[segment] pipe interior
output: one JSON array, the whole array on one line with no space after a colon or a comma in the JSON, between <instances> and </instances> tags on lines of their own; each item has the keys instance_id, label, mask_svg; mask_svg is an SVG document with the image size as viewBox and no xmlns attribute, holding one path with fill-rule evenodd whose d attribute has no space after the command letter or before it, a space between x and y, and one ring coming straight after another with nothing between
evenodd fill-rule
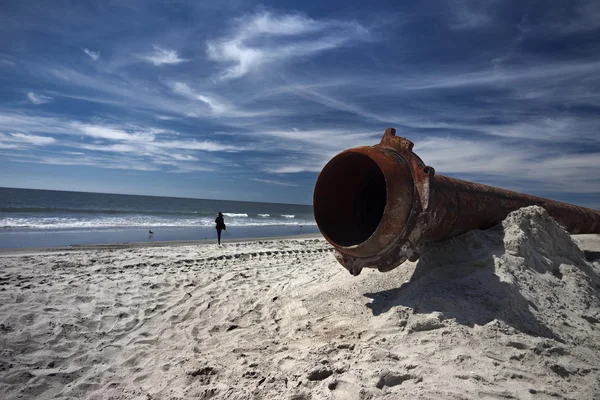
<instances>
[{"instance_id":1,"label":"pipe interior","mask_svg":"<svg viewBox=\"0 0 600 400\"><path fill-rule=\"evenodd\" d=\"M346 153L336 157L324 168L320 175L315 188L314 205L315 219L321 230L331 241L340 246L347 247L360 244L367 240L376 230L382 218L387 201L385 177L378 165L368 156L358 153Z\"/></svg>"}]
</instances>

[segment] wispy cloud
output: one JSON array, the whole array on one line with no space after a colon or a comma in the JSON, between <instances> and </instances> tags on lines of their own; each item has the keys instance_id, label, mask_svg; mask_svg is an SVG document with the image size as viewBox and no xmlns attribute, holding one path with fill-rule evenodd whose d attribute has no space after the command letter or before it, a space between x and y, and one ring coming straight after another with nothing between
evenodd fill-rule
<instances>
[{"instance_id":1,"label":"wispy cloud","mask_svg":"<svg viewBox=\"0 0 600 400\"><path fill-rule=\"evenodd\" d=\"M143 171L160 171L160 167L148 162L120 158L106 157L100 157L93 155L83 155L71 154L67 156L57 155L38 155L34 156L21 154L22 155L10 155L5 157L12 159L10 161L54 165L87 166L104 169L132 170Z\"/></svg>"},{"instance_id":2,"label":"wispy cloud","mask_svg":"<svg viewBox=\"0 0 600 400\"><path fill-rule=\"evenodd\" d=\"M248 73L259 69L265 65L313 55L331 49L338 48L353 42L367 40L369 36L367 30L357 23L334 20L318 21L299 14L275 14L265 11L245 16L238 19L229 33L223 37L207 41L207 53L210 60L229 65L221 74L222 79L231 79L238 78Z\"/></svg>"},{"instance_id":3,"label":"wispy cloud","mask_svg":"<svg viewBox=\"0 0 600 400\"><path fill-rule=\"evenodd\" d=\"M320 172L322 168L322 165L313 163L307 163L297 164L293 163L288 165L283 165L272 167L266 168L265 172L280 174L292 174L304 172Z\"/></svg>"},{"instance_id":4,"label":"wispy cloud","mask_svg":"<svg viewBox=\"0 0 600 400\"><path fill-rule=\"evenodd\" d=\"M427 164L435 167L437 173L455 176L463 176L480 182L526 192L537 191L566 191L574 193L596 193L600 191L600 179L589 179L585 172L597 168L600 152L577 152L531 143L527 144L502 141L485 141L446 137L422 140L415 143L415 151Z\"/></svg>"},{"instance_id":5,"label":"wispy cloud","mask_svg":"<svg viewBox=\"0 0 600 400\"><path fill-rule=\"evenodd\" d=\"M490 8L497 0L454 0L450 2L454 19L450 21L450 26L454 29L470 29L482 27L490 24L493 20L490 14Z\"/></svg>"},{"instance_id":6,"label":"wispy cloud","mask_svg":"<svg viewBox=\"0 0 600 400\"><path fill-rule=\"evenodd\" d=\"M548 3L545 7L540 7L534 3L526 1L521 2L518 8L511 2L492 0L453 0L449 2L450 13L453 17L449 22L450 27L457 30L478 29L494 26L502 28L513 22L512 18L521 17L520 21L516 27L520 33L519 41L530 36L547 37L554 37L596 30L600 27L600 4L594 0L578 0L563 4L556 3L552 4ZM510 20L505 19L508 15Z\"/></svg>"},{"instance_id":7,"label":"wispy cloud","mask_svg":"<svg viewBox=\"0 0 600 400\"><path fill-rule=\"evenodd\" d=\"M95 61L99 59L100 55L100 53L99 52L95 52L84 47L83 52L86 54Z\"/></svg>"},{"instance_id":8,"label":"wispy cloud","mask_svg":"<svg viewBox=\"0 0 600 400\"><path fill-rule=\"evenodd\" d=\"M38 94L36 94L33 92L28 92L27 95L28 100L32 103L36 105L38 105L48 103L53 101L53 98L51 97Z\"/></svg>"},{"instance_id":9,"label":"wispy cloud","mask_svg":"<svg viewBox=\"0 0 600 400\"><path fill-rule=\"evenodd\" d=\"M296 184L291 183L289 182L285 182L277 180L262 179L256 178L251 178L251 180L259 182L264 183L271 185L282 186L299 186Z\"/></svg>"},{"instance_id":10,"label":"wispy cloud","mask_svg":"<svg viewBox=\"0 0 600 400\"><path fill-rule=\"evenodd\" d=\"M156 148L167 149L184 149L200 151L215 152L237 152L249 149L249 147L217 143L209 141L198 141L194 140L180 141L167 141L157 142L153 144Z\"/></svg>"},{"instance_id":11,"label":"wispy cloud","mask_svg":"<svg viewBox=\"0 0 600 400\"><path fill-rule=\"evenodd\" d=\"M226 110L226 106L215 99L206 95L201 94L194 91L188 84L181 82L174 82L172 86L174 92L192 100L196 100L200 101L205 104L213 111L217 113L220 113Z\"/></svg>"},{"instance_id":12,"label":"wispy cloud","mask_svg":"<svg viewBox=\"0 0 600 400\"><path fill-rule=\"evenodd\" d=\"M44 72L63 82L71 91L84 89L88 93L84 95L70 93L66 91L54 92L53 95L74 99L130 109L145 109L155 112L155 118L162 120L167 120L179 117L212 117L216 116L247 117L280 113L277 109L254 111L245 110L238 107L229 99L222 99L209 92L203 93L187 83L175 80L167 82L157 86L121 75L98 75L88 74L67 68L56 67ZM232 99L238 101L244 99Z\"/></svg>"},{"instance_id":13,"label":"wispy cloud","mask_svg":"<svg viewBox=\"0 0 600 400\"><path fill-rule=\"evenodd\" d=\"M571 21L567 26L567 30L578 31L592 31L600 28L600 3L595 0L585 0L577 3L577 14L579 18L575 21Z\"/></svg>"},{"instance_id":14,"label":"wispy cloud","mask_svg":"<svg viewBox=\"0 0 600 400\"><path fill-rule=\"evenodd\" d=\"M140 153L141 149L137 146L130 144L124 144L118 143L120 144L106 144L102 145L94 144L83 144L78 147L86 150L98 151L103 152L128 153Z\"/></svg>"},{"instance_id":15,"label":"wispy cloud","mask_svg":"<svg viewBox=\"0 0 600 400\"><path fill-rule=\"evenodd\" d=\"M173 116L163 115L156 115L155 118L159 120L166 121L168 121L176 119L177 118Z\"/></svg>"},{"instance_id":16,"label":"wispy cloud","mask_svg":"<svg viewBox=\"0 0 600 400\"><path fill-rule=\"evenodd\" d=\"M536 86L538 90L541 88L552 89L541 84L551 79L556 83L564 83L568 80L580 79L589 76L596 80L600 80L595 73L600 67L600 60L579 62L568 61L560 62L548 62L517 66L489 66L470 71L462 69L460 72L443 70L430 74L420 72L410 76L391 77L374 75L356 84L360 86L369 86L380 85L382 81L387 80L388 88L395 91L410 91L440 89L465 88L480 86L497 86L507 84L515 84L519 81L524 81L525 86Z\"/></svg>"},{"instance_id":17,"label":"wispy cloud","mask_svg":"<svg viewBox=\"0 0 600 400\"><path fill-rule=\"evenodd\" d=\"M20 133L11 133L11 137L16 141L28 143L35 145L47 145L55 143L57 141L53 137L39 136L35 135L31 135Z\"/></svg>"},{"instance_id":18,"label":"wispy cloud","mask_svg":"<svg viewBox=\"0 0 600 400\"><path fill-rule=\"evenodd\" d=\"M139 58L148 62L156 66L167 65L172 65L177 64L188 61L188 60L181 58L176 50L171 50L162 48L158 46L154 46L154 51L150 53L142 54L137 55Z\"/></svg>"},{"instance_id":19,"label":"wispy cloud","mask_svg":"<svg viewBox=\"0 0 600 400\"><path fill-rule=\"evenodd\" d=\"M277 114L281 115L283 111L277 108L273 108L254 110L241 108L238 104L244 103L245 99L235 98L224 99L212 93L205 92L201 93L190 86L190 84L183 82L173 82L170 86L173 92L178 95L178 100L172 103L176 103L181 97L192 102L187 101L179 108L179 112L185 111L185 116L188 117L200 118L223 117L243 119L272 116ZM236 124L232 119L231 123Z\"/></svg>"},{"instance_id":20,"label":"wispy cloud","mask_svg":"<svg viewBox=\"0 0 600 400\"><path fill-rule=\"evenodd\" d=\"M5 149L10 148L21 148L25 145L43 146L52 144L56 142L55 138L44 136L32 135L20 133L13 133L9 134L0 134L0 147Z\"/></svg>"},{"instance_id":21,"label":"wispy cloud","mask_svg":"<svg viewBox=\"0 0 600 400\"><path fill-rule=\"evenodd\" d=\"M153 141L157 133L160 133L160 130L152 129L148 131L126 131L111 126L87 124L78 122L72 122L71 125L74 129L74 132L79 132L87 136L104 139L120 141L137 142L144 142Z\"/></svg>"},{"instance_id":22,"label":"wispy cloud","mask_svg":"<svg viewBox=\"0 0 600 400\"><path fill-rule=\"evenodd\" d=\"M178 173L201 171L211 171L223 165L234 166L235 164L219 156L209 156L208 154L236 153L253 149L247 144L243 145L224 143L212 140L198 140L188 137L181 139L173 139L180 135L176 132L150 127L131 126L127 124L93 123L61 118L42 117L30 115L0 113L0 130L11 127L27 133L18 133L0 136L0 149L21 149L28 145L44 146L58 142L54 137L37 135L36 133L64 136L60 143L63 150L56 150L52 155L41 157L32 157L28 154L11 154L11 159L31 162L70 165L95 165L104 158L97 154L110 154L110 158L116 169L124 169L124 166L137 165L134 169L149 170L160 170ZM86 151L81 153L73 150ZM101 168L111 168L105 165Z\"/></svg>"},{"instance_id":23,"label":"wispy cloud","mask_svg":"<svg viewBox=\"0 0 600 400\"><path fill-rule=\"evenodd\" d=\"M251 149L250 145L225 144L212 140L197 140L191 137L187 136L185 140L174 140L173 137L179 135L175 132L154 127L148 127L134 126L124 123L118 125L107 123L93 123L65 118L40 116L29 114L0 113L0 129L4 130L11 129L17 129L24 132L43 133L74 136L78 136L122 143L130 143L138 148L145 146L152 146L165 149L183 149L212 152L236 152Z\"/></svg>"}]
</instances>

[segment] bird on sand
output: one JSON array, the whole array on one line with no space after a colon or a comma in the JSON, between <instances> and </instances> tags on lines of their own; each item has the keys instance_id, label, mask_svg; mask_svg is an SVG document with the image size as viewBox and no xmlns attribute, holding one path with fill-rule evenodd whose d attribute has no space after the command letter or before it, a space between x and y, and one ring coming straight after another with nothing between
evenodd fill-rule
<instances>
[{"instance_id":1,"label":"bird on sand","mask_svg":"<svg viewBox=\"0 0 600 400\"><path fill-rule=\"evenodd\" d=\"M149 231L149 234L152 234L155 233L150 230Z\"/></svg>"}]
</instances>

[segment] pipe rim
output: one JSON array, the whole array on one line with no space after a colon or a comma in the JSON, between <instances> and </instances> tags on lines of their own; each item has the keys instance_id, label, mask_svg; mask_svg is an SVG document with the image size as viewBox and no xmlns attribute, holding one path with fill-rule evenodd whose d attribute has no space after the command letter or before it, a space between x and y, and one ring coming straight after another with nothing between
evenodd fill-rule
<instances>
[{"instance_id":1,"label":"pipe rim","mask_svg":"<svg viewBox=\"0 0 600 400\"><path fill-rule=\"evenodd\" d=\"M374 146L350 149L338 154L327 163L321 172L316 182L313 200L315 219L321 233L330 244L343 253L363 258L374 256L381 253L400 240L413 206L414 182L408 164L398 152L390 149ZM385 184L385 192L386 202L376 227L365 240L351 245L341 244L324 224L320 217L322 203L319 197L327 193L328 188L322 186L328 184L336 174L343 175L343 171L335 171L334 167L340 169L346 157L346 163L353 157L365 157L375 164L383 176Z\"/></svg>"}]
</instances>

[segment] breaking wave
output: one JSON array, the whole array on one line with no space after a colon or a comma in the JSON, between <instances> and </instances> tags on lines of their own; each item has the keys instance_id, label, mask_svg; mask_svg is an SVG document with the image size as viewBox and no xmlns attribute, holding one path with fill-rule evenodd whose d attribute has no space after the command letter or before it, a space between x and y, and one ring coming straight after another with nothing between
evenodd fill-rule
<instances>
[{"instance_id":1,"label":"breaking wave","mask_svg":"<svg viewBox=\"0 0 600 400\"><path fill-rule=\"evenodd\" d=\"M34 230L65 229L69 230L90 229L121 228L152 227L199 227L214 226L214 217L183 217L175 218L166 216L144 215L139 215L119 215L87 216L83 215L77 216L58 216L54 217L46 216L0 217L0 229L29 229ZM315 221L308 219L297 219L286 217L267 217L260 216L250 217L245 214L238 214L234 217L228 215L226 222L228 226L266 226L289 225L315 225Z\"/></svg>"}]
</instances>

